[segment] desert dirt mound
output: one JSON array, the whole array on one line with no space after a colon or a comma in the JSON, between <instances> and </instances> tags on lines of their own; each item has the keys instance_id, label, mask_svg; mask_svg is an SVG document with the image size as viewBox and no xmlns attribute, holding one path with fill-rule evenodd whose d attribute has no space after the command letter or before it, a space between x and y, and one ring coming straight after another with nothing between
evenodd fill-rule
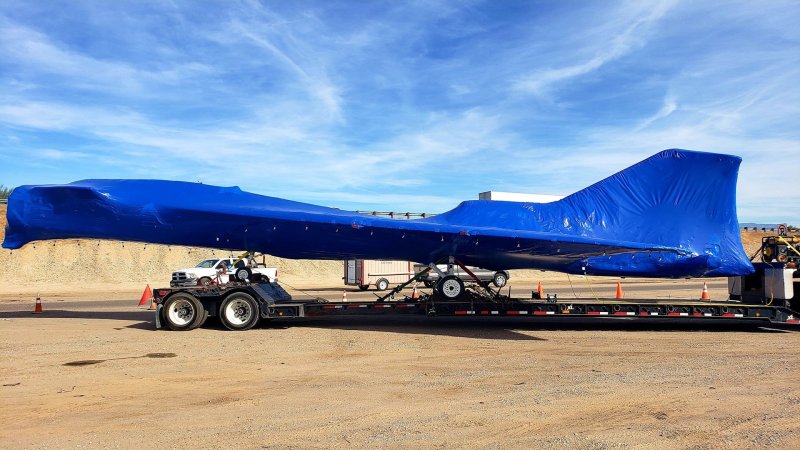
<instances>
[{"instance_id":1,"label":"desert dirt mound","mask_svg":"<svg viewBox=\"0 0 800 450\"><path fill-rule=\"evenodd\" d=\"M172 272L180 268L193 267L203 259L236 256L236 252L193 247L173 246L113 241L78 239L33 242L17 250L0 249L0 293L47 292L87 290L106 290L133 291L140 290L147 283L154 287L167 286ZM278 268L280 280L288 284L326 284L332 286L342 286L343 261L309 260L295 260L266 256L266 266ZM554 280L566 279L563 273L546 273L536 270L516 270L511 273L512 279L519 280L549 279ZM769 233L743 232L742 237L745 250L748 255L755 253L761 245L761 237ZM4 239L6 220L6 205L0 205L0 240Z\"/></svg>"},{"instance_id":2,"label":"desert dirt mound","mask_svg":"<svg viewBox=\"0 0 800 450\"><path fill-rule=\"evenodd\" d=\"M180 268L193 267L203 259L238 256L237 252L191 247L161 245L114 241L79 239L34 242L16 250L0 249L0 293L67 290L71 291L79 289L94 290L113 289L139 291L147 283L154 287L168 286L172 272ZM288 283L314 278L322 282L342 284L343 261L293 260L266 256L266 266L278 268L279 277ZM6 205L0 205L0 240L5 237Z\"/></svg>"}]
</instances>

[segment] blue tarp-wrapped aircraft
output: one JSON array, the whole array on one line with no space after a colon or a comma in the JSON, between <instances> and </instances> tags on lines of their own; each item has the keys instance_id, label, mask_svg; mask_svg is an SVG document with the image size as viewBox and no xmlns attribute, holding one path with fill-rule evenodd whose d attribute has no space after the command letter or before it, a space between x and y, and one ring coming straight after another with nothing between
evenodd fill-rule
<instances>
[{"instance_id":1,"label":"blue tarp-wrapped aircraft","mask_svg":"<svg viewBox=\"0 0 800 450\"><path fill-rule=\"evenodd\" d=\"M218 187L194 183L153 180L84 180L65 185L20 186L13 191L8 203L8 224L3 247L16 249L31 241L70 238L95 238L264 252L285 258L334 259L358 258L410 260L428 264L452 256L466 264L493 269L537 268L578 274L659 277L735 276L754 271L742 247L734 200L740 157L674 149L661 152L576 193L552 203L488 201L465 201L451 211L429 218L399 221L245 192L236 187Z\"/></svg>"}]
</instances>

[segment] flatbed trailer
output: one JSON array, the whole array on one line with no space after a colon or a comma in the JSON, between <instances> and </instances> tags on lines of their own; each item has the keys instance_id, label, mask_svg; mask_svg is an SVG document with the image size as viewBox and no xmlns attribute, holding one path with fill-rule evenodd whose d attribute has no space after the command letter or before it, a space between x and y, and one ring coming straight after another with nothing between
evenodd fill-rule
<instances>
[{"instance_id":1,"label":"flatbed trailer","mask_svg":"<svg viewBox=\"0 0 800 450\"><path fill-rule=\"evenodd\" d=\"M374 301L330 302L320 299L296 301L276 282L255 284L237 283L213 288L155 289L154 294L156 305L156 328L166 327L173 330L188 330L202 326L208 316L218 316L223 325L232 330L243 330L251 328L261 319L278 320L325 316L404 315L469 317L477 319L481 317L576 318L633 318L644 320L690 319L756 321L800 326L800 315L786 305L752 304L733 301L717 302L690 300L639 299L631 301L612 299L575 300L563 301L555 299L517 299L496 295L490 298L484 292L468 290L460 300L446 299L434 293L415 299L404 296L398 301Z\"/></svg>"}]
</instances>

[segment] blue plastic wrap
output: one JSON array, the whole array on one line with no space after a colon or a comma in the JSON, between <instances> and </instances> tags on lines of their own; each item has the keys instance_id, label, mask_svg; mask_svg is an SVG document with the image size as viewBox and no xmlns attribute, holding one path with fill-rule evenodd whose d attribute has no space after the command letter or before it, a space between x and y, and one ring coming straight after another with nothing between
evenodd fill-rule
<instances>
[{"instance_id":1,"label":"blue plastic wrap","mask_svg":"<svg viewBox=\"0 0 800 450\"><path fill-rule=\"evenodd\" d=\"M22 186L14 190L9 200L5 248L18 248L31 241L70 238L97 238L263 252L285 258L334 259L357 258L410 260L429 264L451 255L467 264L493 269L533 268L600 275L662 277L739 276L754 271L741 244L735 204L735 189L740 157L682 150L666 150L561 200L546 204L496 201L465 201L451 211L430 218L404 221L394 220L249 193L234 187L219 187L194 183L152 180L84 180L65 185Z\"/></svg>"}]
</instances>

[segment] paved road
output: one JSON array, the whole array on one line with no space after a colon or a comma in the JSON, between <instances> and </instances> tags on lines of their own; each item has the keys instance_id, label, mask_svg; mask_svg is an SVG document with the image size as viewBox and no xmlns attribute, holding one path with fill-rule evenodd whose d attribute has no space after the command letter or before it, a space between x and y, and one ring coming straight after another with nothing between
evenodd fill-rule
<instances>
[{"instance_id":1,"label":"paved road","mask_svg":"<svg viewBox=\"0 0 800 450\"><path fill-rule=\"evenodd\" d=\"M92 298L90 292L85 300L52 300L43 295L42 299L45 310L64 309L85 311L97 309L120 308L135 310L138 303L138 296L133 296L129 299L114 299ZM643 298L652 297L652 293L659 293L659 298L664 298L667 293L674 293L675 298L693 299L699 296L695 286L666 282L662 283L644 283L623 285L626 299ZM333 302L341 301L342 292L347 292L348 301L365 301L374 300L389 291L379 292L374 290L362 291L352 287L335 287L319 289L296 290L286 287L290 294L297 300L307 300L317 297ZM581 279L580 284L573 283L574 290L568 285L545 285L545 292L549 294L557 294L560 299L568 300L576 298L574 294L583 299L595 298L593 294L603 298L613 298L615 293L615 284L603 283L593 283L591 288ZM0 303L0 311L32 311L34 302L33 298L22 298ZM517 286L512 283L511 295L521 298L530 298L531 289ZM726 290L728 285L724 282L713 282L708 284L709 289ZM400 295L411 295L411 289L406 289ZM430 289L422 288L420 292L429 293ZM509 288L503 288L503 294L507 293ZM697 284L696 280L691 284Z\"/></svg>"}]
</instances>

